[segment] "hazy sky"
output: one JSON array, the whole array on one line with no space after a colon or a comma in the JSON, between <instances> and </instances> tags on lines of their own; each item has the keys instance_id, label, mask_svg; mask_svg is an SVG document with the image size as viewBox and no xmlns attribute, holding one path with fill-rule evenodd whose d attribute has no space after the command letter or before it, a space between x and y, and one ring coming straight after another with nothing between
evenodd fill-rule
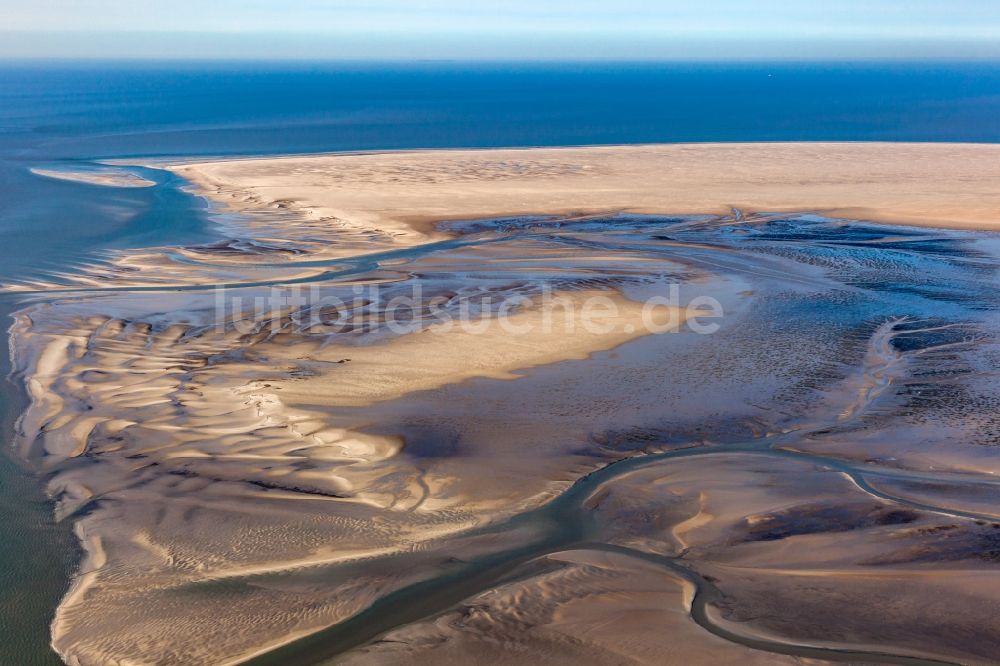
<instances>
[{"instance_id":1,"label":"hazy sky","mask_svg":"<svg viewBox=\"0 0 1000 666\"><path fill-rule=\"evenodd\" d=\"M344 0L81 0L0 0L0 57L61 57L388 58L497 58L530 59L629 58L707 59L724 58L862 58L867 57L1000 58L1000 0L611 0L600 2L593 0L374 0L367 2Z\"/></svg>"}]
</instances>

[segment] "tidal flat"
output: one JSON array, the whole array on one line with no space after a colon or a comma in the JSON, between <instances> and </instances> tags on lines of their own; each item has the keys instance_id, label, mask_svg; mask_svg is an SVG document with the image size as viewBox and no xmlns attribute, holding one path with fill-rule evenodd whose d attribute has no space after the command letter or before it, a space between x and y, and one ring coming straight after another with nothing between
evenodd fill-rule
<instances>
[{"instance_id":1,"label":"tidal flat","mask_svg":"<svg viewBox=\"0 0 1000 666\"><path fill-rule=\"evenodd\" d=\"M69 664L370 663L658 663L779 662L990 663L999 649L997 563L1000 551L998 276L1000 241L990 230L999 219L994 146L825 144L747 145L523 151L464 151L286 158L167 165L215 203L223 242L122 251L72 272L6 286L22 300L10 338L15 368L32 402L18 423L18 450L42 469L60 520L72 521L87 555L52 624L53 646ZM692 326L701 313L683 307L701 296L720 305L711 333ZM676 293L655 310L673 323L650 332L646 303ZM388 327L389 304L395 297L407 326ZM560 300L555 321L540 304L546 295ZM588 326L595 297L601 299L600 327ZM471 325L445 327L445 314Z\"/></svg>"}]
</instances>

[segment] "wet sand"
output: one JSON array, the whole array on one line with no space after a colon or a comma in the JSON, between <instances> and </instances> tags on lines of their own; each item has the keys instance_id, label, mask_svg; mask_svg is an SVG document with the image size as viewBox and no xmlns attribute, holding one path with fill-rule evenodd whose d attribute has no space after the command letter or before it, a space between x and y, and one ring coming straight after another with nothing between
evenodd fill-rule
<instances>
[{"instance_id":1,"label":"wet sand","mask_svg":"<svg viewBox=\"0 0 1000 666\"><path fill-rule=\"evenodd\" d=\"M124 252L73 273L9 287L25 300L11 333L15 367L32 400L19 425L19 452L43 467L59 518L72 521L88 555L53 624L53 645L69 664L100 664L126 660L163 664L385 662L614 663L789 662L988 663L1000 642L990 620L1000 600L995 574L997 471L997 237L987 232L874 224L862 219L990 229L1000 218L995 145L763 144L436 152L256 159L171 166L217 203L226 240L209 245ZM698 295L716 298L725 311L714 334L697 334L682 306ZM655 336L644 327L643 304L679 285L679 306L657 310L675 324ZM386 329L387 302L420 288L402 309L413 329ZM597 296L614 311L598 330L587 329L583 307ZM553 324L539 303L548 292L564 305ZM471 328L442 326L440 313L465 314ZM336 326L318 313L336 301ZM281 287L285 300L253 308ZM509 321L500 309L517 297Z\"/></svg>"},{"instance_id":2,"label":"wet sand","mask_svg":"<svg viewBox=\"0 0 1000 666\"><path fill-rule=\"evenodd\" d=\"M81 171L76 171L61 169L51 169L33 168L30 172L39 176L100 186L129 188L142 187L153 187L155 183L136 174L131 173L121 169L108 168L103 170Z\"/></svg>"}]
</instances>

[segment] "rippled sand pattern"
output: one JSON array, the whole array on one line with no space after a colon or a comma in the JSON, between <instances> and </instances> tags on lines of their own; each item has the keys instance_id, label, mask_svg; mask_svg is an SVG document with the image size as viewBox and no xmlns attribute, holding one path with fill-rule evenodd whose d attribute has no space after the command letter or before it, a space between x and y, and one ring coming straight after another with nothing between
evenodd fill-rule
<instances>
[{"instance_id":1,"label":"rippled sand pattern","mask_svg":"<svg viewBox=\"0 0 1000 666\"><path fill-rule=\"evenodd\" d=\"M11 336L17 368L33 401L20 423L19 450L42 466L60 518L74 521L87 557L53 624L53 645L70 664L368 663L813 663L818 661L990 663L1000 649L998 562L1000 555L1000 365L997 237L988 233L890 226L795 213L543 216L453 221L403 238L363 224L317 226L301 212L260 200L230 242L133 254L30 286ZM643 301L680 283L682 300L709 294L726 310L717 333L701 336L682 324L674 332L646 336L640 325ZM605 296L618 310L598 334L571 317L546 334L533 300L514 309L514 322L536 326L531 335L514 335L500 326L498 304L512 295L534 298L548 288L570 305ZM290 283L342 302L345 325L333 328L310 318L315 299L266 310L218 309L220 283L246 304ZM386 298L421 291L406 313L412 321L430 320L432 302L452 313L469 307L478 330L386 331L384 304L365 297L374 284ZM524 164L525 178L538 178L538 165ZM435 177L403 170L398 178Z\"/></svg>"}]
</instances>

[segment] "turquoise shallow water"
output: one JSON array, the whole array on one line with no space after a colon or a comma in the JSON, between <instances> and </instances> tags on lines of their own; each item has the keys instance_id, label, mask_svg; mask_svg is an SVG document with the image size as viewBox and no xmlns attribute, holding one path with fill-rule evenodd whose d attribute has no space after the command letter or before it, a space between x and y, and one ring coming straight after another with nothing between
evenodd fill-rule
<instances>
[{"instance_id":1,"label":"turquoise shallow water","mask_svg":"<svg viewBox=\"0 0 1000 666\"><path fill-rule=\"evenodd\" d=\"M814 140L1000 141L1000 64L813 64L675 65L655 64L553 65L281 65L51 63L0 66L0 281L67 270L107 249L204 241L213 236L205 204L180 190L182 183L160 171L143 172L159 184L147 189L115 189L48 179L32 174L30 168L93 168L96 160L132 156L243 154L433 147L547 145L691 141ZM78 556L69 526L54 525L38 479L4 453L0 465L0 664L42 664L56 661L48 646L48 623ZM5 441L24 402L15 383L0 394ZM0 316L6 324L17 301L0 296ZM0 363L7 374L6 346Z\"/></svg>"}]
</instances>

